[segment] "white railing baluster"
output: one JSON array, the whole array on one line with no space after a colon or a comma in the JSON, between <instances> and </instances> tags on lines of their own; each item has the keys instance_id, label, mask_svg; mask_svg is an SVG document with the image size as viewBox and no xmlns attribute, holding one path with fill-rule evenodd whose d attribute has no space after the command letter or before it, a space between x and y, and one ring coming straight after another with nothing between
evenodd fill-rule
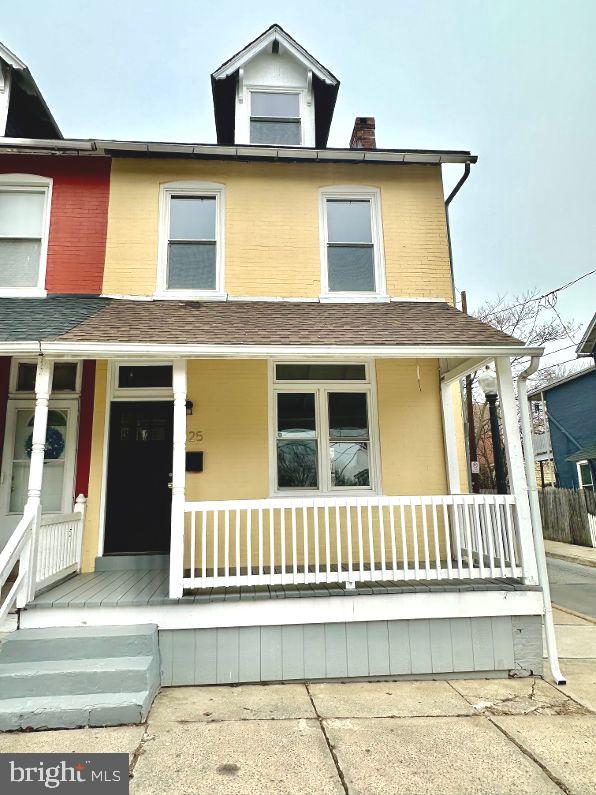
<instances>
[{"instance_id":1,"label":"white railing baluster","mask_svg":"<svg viewBox=\"0 0 596 795\"><path fill-rule=\"evenodd\" d=\"M345 582L348 587L375 580L443 580L447 578L520 577L523 573L518 551L519 535L515 495L432 495L421 497L354 496L198 502L185 503L186 513L184 547L190 553L190 561L183 573L183 588L206 588L215 586L270 585ZM80 565L81 515L41 517L36 571L38 583L76 570ZM246 559L242 546L245 537Z\"/></svg>"}]
</instances>

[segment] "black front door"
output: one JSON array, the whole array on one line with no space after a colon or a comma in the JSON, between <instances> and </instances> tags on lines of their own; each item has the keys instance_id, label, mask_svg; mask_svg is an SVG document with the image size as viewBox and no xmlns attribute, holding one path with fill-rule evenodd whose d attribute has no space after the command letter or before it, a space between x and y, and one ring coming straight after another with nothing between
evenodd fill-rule
<instances>
[{"instance_id":1,"label":"black front door","mask_svg":"<svg viewBox=\"0 0 596 795\"><path fill-rule=\"evenodd\" d=\"M125 553L157 553L170 552L171 492L170 487L173 451L173 404L169 402L114 402L111 406L110 421L104 554Z\"/></svg>"}]
</instances>

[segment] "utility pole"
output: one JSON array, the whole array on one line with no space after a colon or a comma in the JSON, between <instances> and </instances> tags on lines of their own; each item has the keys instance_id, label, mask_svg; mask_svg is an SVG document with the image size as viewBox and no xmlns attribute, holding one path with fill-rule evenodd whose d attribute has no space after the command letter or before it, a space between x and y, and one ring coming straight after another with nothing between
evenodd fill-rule
<instances>
[{"instance_id":1,"label":"utility pole","mask_svg":"<svg viewBox=\"0 0 596 795\"><path fill-rule=\"evenodd\" d=\"M470 463L472 489L473 493L480 493L480 488L479 465L477 453L477 448L475 432L475 425L472 395L472 379L471 375L467 375L465 379L465 384L468 432L468 443ZM467 314L467 298L466 291L461 291L462 311Z\"/></svg>"}]
</instances>

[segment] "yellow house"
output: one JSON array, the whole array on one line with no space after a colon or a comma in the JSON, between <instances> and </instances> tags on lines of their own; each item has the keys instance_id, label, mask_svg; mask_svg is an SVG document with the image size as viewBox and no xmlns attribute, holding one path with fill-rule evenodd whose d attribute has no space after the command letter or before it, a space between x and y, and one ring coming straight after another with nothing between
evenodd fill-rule
<instances>
[{"instance_id":1,"label":"yellow house","mask_svg":"<svg viewBox=\"0 0 596 795\"><path fill-rule=\"evenodd\" d=\"M455 309L442 164L461 163L466 177L476 158L468 152L378 149L373 118L358 117L348 148L326 146L339 84L337 78L279 26L273 26L211 74L218 143L201 145L118 141L10 141L11 152L49 151L57 157L111 158L102 296L39 298L24 333L3 336L0 353L12 357L17 385L22 361L37 357L28 476L23 492L24 514L18 525L22 570L29 573L14 591L23 628L154 624L159 635L162 685L318 678L540 672L542 666L540 568L532 533L533 512L524 468L510 358L541 353ZM469 495L459 385L460 379L486 362L494 362L499 386L511 494ZM95 364L87 411L89 462L86 486L73 511L75 464L59 471L66 503L44 511L44 493L55 486L41 481L54 411L69 401L55 389L57 368L70 362L79 376L83 362ZM80 459L83 394L72 380L72 452Z\"/></svg>"}]
</instances>

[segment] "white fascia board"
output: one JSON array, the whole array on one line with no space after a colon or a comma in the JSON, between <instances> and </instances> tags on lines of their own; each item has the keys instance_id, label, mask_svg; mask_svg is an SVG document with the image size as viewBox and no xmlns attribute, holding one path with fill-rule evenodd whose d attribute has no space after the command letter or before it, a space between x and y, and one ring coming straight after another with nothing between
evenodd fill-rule
<instances>
[{"instance_id":1,"label":"white fascia board","mask_svg":"<svg viewBox=\"0 0 596 795\"><path fill-rule=\"evenodd\" d=\"M329 85L337 85L337 80L298 44L291 41L281 29L275 26L245 48L235 57L214 72L213 77L217 80L225 79L249 62L258 54L275 40L282 42L285 48L308 69Z\"/></svg>"},{"instance_id":2,"label":"white fascia board","mask_svg":"<svg viewBox=\"0 0 596 795\"><path fill-rule=\"evenodd\" d=\"M0 57L10 66L16 69L22 70L27 69L26 64L13 53L4 45L0 42Z\"/></svg>"},{"instance_id":3,"label":"white fascia board","mask_svg":"<svg viewBox=\"0 0 596 795\"><path fill-rule=\"evenodd\" d=\"M94 151L97 147L96 142L92 140L60 139L38 139L20 138L2 137L0 140L0 149L39 149L62 150L77 150Z\"/></svg>"},{"instance_id":4,"label":"white fascia board","mask_svg":"<svg viewBox=\"0 0 596 795\"><path fill-rule=\"evenodd\" d=\"M129 607L67 607L35 608L21 611L21 627L126 625L151 622L157 624L160 630L169 629L211 628L248 626L271 626L303 624L346 623L367 621L540 615L544 612L542 594L538 591L476 591L359 595L339 597L308 597L288 599L221 601L195 605L184 599L166 604Z\"/></svg>"},{"instance_id":5,"label":"white fascia board","mask_svg":"<svg viewBox=\"0 0 596 795\"><path fill-rule=\"evenodd\" d=\"M0 354L14 354L16 346L30 346L22 350L58 357L74 356L81 358L115 358L132 357L141 359L164 358L233 358L238 359L284 357L310 357L329 361L351 357L388 358L468 358L472 357L485 358L540 355L541 349L532 349L519 346L427 346L405 345L401 346L293 345L215 345L127 343L45 342L33 341L28 343L0 343Z\"/></svg>"}]
</instances>

